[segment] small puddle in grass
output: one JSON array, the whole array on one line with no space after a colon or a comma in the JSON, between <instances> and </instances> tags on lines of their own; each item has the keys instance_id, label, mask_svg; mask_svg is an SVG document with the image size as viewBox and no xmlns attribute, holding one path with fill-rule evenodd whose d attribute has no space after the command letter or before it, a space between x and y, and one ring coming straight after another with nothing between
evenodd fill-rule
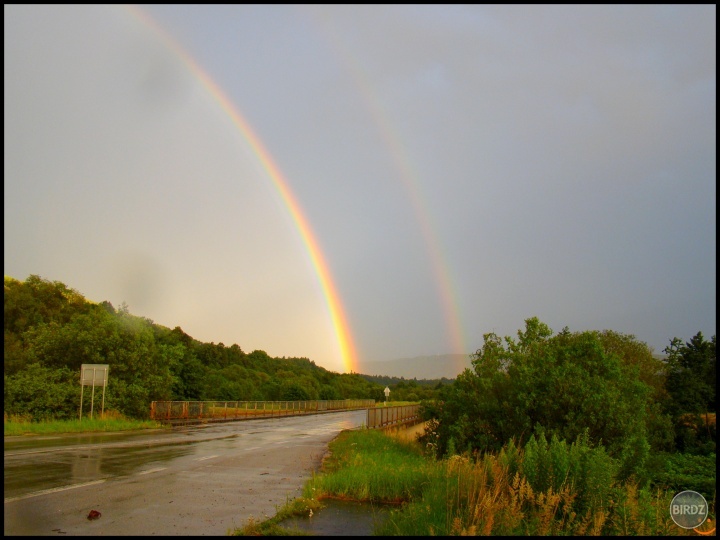
<instances>
[{"instance_id":1,"label":"small puddle in grass","mask_svg":"<svg viewBox=\"0 0 720 540\"><path fill-rule=\"evenodd\" d=\"M291 530L295 529L316 536L373 536L376 524L381 523L388 517L391 506L340 500L327 499L322 501L324 508L314 513L312 517L295 517L285 520L279 524L283 528Z\"/></svg>"}]
</instances>

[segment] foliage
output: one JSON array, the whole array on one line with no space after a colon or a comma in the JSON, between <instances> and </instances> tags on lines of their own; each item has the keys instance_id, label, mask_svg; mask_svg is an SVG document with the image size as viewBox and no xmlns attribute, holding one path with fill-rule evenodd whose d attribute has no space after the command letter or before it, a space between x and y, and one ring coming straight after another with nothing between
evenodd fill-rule
<instances>
[{"instance_id":1,"label":"foliage","mask_svg":"<svg viewBox=\"0 0 720 540\"><path fill-rule=\"evenodd\" d=\"M684 343L678 338L673 338L670 345L664 350L667 354L667 389L670 397L665 404L667 410L672 417L675 433L675 445L680 451L707 454L716 452L716 426L714 414L716 410L716 337L712 336L711 341L706 341L700 331L689 342ZM709 412L713 413L713 421L709 422Z\"/></svg>"},{"instance_id":2,"label":"foliage","mask_svg":"<svg viewBox=\"0 0 720 540\"><path fill-rule=\"evenodd\" d=\"M716 410L715 394L716 390L716 336L712 336L711 341L706 341L700 331L690 341L684 344L679 338L673 338L670 345L664 350L667 354L668 390L673 400L673 408L679 413L702 413Z\"/></svg>"},{"instance_id":3,"label":"foliage","mask_svg":"<svg viewBox=\"0 0 720 540\"><path fill-rule=\"evenodd\" d=\"M551 329L536 318L526 319L525 331L518 331L517 340L507 336L503 341L496 334L485 334L483 346L473 358L474 371L466 370L443 392L440 405L425 409L425 419L437 419L437 455L442 456L456 452L499 451L507 441L514 439L521 444L542 433L547 437L573 441L582 436L592 445L603 444L611 456L620 460L621 474L628 475L640 469L649 452L647 433L649 413L651 409L651 388L640 379L638 366L622 360L600 333L591 331L571 333L566 329L554 336Z\"/></svg>"},{"instance_id":4,"label":"foliage","mask_svg":"<svg viewBox=\"0 0 720 540\"><path fill-rule=\"evenodd\" d=\"M5 411L14 414L28 415L33 418L71 418L78 413L80 400L79 370L83 363L110 364L105 406L133 418L148 418L151 400L217 400L382 399L382 387L355 374L340 374L328 371L306 358L273 358L260 349L246 354L238 344L206 343L195 340L178 326L172 330L132 314L124 302L117 310L107 301L96 303L88 301L78 292L57 281L51 282L32 274L23 282L6 276L4 294Z\"/></svg>"},{"instance_id":5,"label":"foliage","mask_svg":"<svg viewBox=\"0 0 720 540\"><path fill-rule=\"evenodd\" d=\"M388 387L391 393L391 398L402 401L410 401L433 400L437 398L440 389L447 385L452 383L455 379L448 379L444 377L440 379L406 379L403 377L397 377L374 375L367 375L361 374L360 376L369 381L378 384L384 388ZM384 395L375 399L384 400ZM411 399L411 395L416 396Z\"/></svg>"},{"instance_id":6,"label":"foliage","mask_svg":"<svg viewBox=\"0 0 720 540\"><path fill-rule=\"evenodd\" d=\"M301 385L295 382L286 382L281 385L280 394L280 399L290 401L304 401L312 399L308 391Z\"/></svg>"},{"instance_id":7,"label":"foliage","mask_svg":"<svg viewBox=\"0 0 720 540\"><path fill-rule=\"evenodd\" d=\"M589 444L587 431L570 444L560 440L554 434L549 444L542 432L537 439L533 434L524 448L524 455L520 470L534 491L559 493L567 485L571 485L576 497L575 508L578 512L594 511L607 505L618 469L617 463L607 454L602 446L593 447Z\"/></svg>"},{"instance_id":8,"label":"foliage","mask_svg":"<svg viewBox=\"0 0 720 540\"><path fill-rule=\"evenodd\" d=\"M654 454L649 460L646 469L644 480L655 487L676 492L691 490L702 494L708 502L714 501L716 492L716 454L704 456L688 454L662 452Z\"/></svg>"},{"instance_id":9,"label":"foliage","mask_svg":"<svg viewBox=\"0 0 720 540\"><path fill-rule=\"evenodd\" d=\"M4 376L4 414L9 415L25 416L35 421L51 419L68 419L77 417L79 412L80 398L79 373L75 374L66 368L54 369L45 367L39 363L33 363L13 376Z\"/></svg>"},{"instance_id":10,"label":"foliage","mask_svg":"<svg viewBox=\"0 0 720 540\"><path fill-rule=\"evenodd\" d=\"M36 422L11 416L5 413L4 430L4 436L34 435L39 434L45 435L54 434L98 432L113 432L146 429L168 429L158 422L150 421L141 421L128 419L116 412L106 410L102 419L98 413L92 419L85 415L81 421L77 418L66 420L57 420Z\"/></svg>"},{"instance_id":11,"label":"foliage","mask_svg":"<svg viewBox=\"0 0 720 540\"><path fill-rule=\"evenodd\" d=\"M260 521L251 517L243 527L228 532L235 536L312 536L311 534L295 528L290 528L280 525L283 521L294 517L305 516L312 516L314 512L319 511L324 507L318 500L313 498L300 497L287 502L283 507L278 509L276 515L264 521Z\"/></svg>"},{"instance_id":12,"label":"foliage","mask_svg":"<svg viewBox=\"0 0 720 540\"><path fill-rule=\"evenodd\" d=\"M385 435L380 431L371 430L362 432L347 431L340 434L330 445L330 459L324 464L327 474L313 478L306 488L305 493L320 499L331 496L336 498L369 501L400 502L420 495L424 485L429 481L428 474L432 469L428 467L419 447Z\"/></svg>"},{"instance_id":13,"label":"foliage","mask_svg":"<svg viewBox=\"0 0 720 540\"><path fill-rule=\"evenodd\" d=\"M288 509L297 508L302 512L308 502L331 497L392 503L400 502L375 529L374 534L383 536L516 535L532 536L553 535L624 535L688 535L673 523L668 510L673 493L660 489L641 487L632 481L622 482L614 476L614 461L600 448L590 446L585 436L570 444L554 437L549 443L541 434L519 448L512 440L497 453L454 455L442 460L423 458L420 446L415 442L400 442L391 436L375 430L342 432L330 445L330 457L324 462L322 471L307 483L302 497L289 503L278 515L287 516ZM233 532L237 535L271 535L288 533L253 521L245 527ZM265 522L276 527L280 520L276 517ZM402 465L405 471L394 471Z\"/></svg>"}]
</instances>

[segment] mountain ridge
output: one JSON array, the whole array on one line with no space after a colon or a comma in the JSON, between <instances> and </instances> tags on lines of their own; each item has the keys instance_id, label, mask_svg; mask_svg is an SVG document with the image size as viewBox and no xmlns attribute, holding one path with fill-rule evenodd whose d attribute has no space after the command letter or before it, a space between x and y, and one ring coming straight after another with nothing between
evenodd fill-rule
<instances>
[{"instance_id":1,"label":"mountain ridge","mask_svg":"<svg viewBox=\"0 0 720 540\"><path fill-rule=\"evenodd\" d=\"M439 354L401 358L390 360L364 362L362 366L363 372L368 375L381 375L393 377L403 377L407 379L439 379L443 378L454 379L466 368L472 367L470 354Z\"/></svg>"}]
</instances>

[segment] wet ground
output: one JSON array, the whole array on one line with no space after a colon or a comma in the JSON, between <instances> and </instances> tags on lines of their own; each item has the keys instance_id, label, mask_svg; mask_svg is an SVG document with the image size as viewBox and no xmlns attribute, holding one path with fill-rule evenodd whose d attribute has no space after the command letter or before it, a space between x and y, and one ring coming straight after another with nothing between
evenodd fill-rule
<instances>
[{"instance_id":1,"label":"wet ground","mask_svg":"<svg viewBox=\"0 0 720 540\"><path fill-rule=\"evenodd\" d=\"M316 536L373 536L376 525L382 523L388 518L391 508L396 510L397 506L382 505L330 499L326 499L322 501L325 507L311 516L290 518L280 523L280 526L289 530L296 530ZM423 433L425 425L423 422L418 424L391 429L387 432L400 439L408 441L415 440L418 435Z\"/></svg>"},{"instance_id":2,"label":"wet ground","mask_svg":"<svg viewBox=\"0 0 720 540\"><path fill-rule=\"evenodd\" d=\"M242 421L223 424L182 428L139 434L122 434L94 436L5 438L4 481L5 487L4 536L30 536L59 535L78 536L223 535L246 524L249 519L267 519L289 500L301 494L303 485L320 466L329 442L343 430L361 426L366 419L364 410L317 415ZM97 519L89 519L92 511L99 512Z\"/></svg>"},{"instance_id":3,"label":"wet ground","mask_svg":"<svg viewBox=\"0 0 720 540\"><path fill-rule=\"evenodd\" d=\"M322 500L325 507L311 516L291 518L282 522L280 526L289 530L298 530L316 536L373 536L376 524L381 523L387 518L391 507L351 501L330 500Z\"/></svg>"}]
</instances>

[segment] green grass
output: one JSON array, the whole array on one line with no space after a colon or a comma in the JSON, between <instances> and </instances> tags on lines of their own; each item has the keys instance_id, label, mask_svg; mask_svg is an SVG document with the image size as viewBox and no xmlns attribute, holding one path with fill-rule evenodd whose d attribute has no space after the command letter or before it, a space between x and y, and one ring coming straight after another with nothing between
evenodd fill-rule
<instances>
[{"instance_id":1,"label":"green grass","mask_svg":"<svg viewBox=\"0 0 720 540\"><path fill-rule=\"evenodd\" d=\"M227 534L238 536L312 536L312 534L298 529L286 528L278 524L291 517L307 516L322 509L323 505L318 499L313 498L300 497L287 502L283 507L278 509L277 514L268 520L260 521L250 518L245 526L240 529L230 530Z\"/></svg>"},{"instance_id":2,"label":"green grass","mask_svg":"<svg viewBox=\"0 0 720 540\"><path fill-rule=\"evenodd\" d=\"M376 430L342 432L330 446L330 456L324 467L325 474L313 477L305 489L305 495L317 498L333 498L372 502L399 503L411 500L420 496L425 486L434 481L437 473L436 467L422 455L420 447L414 443L408 443L388 436Z\"/></svg>"},{"instance_id":3,"label":"green grass","mask_svg":"<svg viewBox=\"0 0 720 540\"><path fill-rule=\"evenodd\" d=\"M94 432L108 432L166 428L161 423L154 421L133 420L124 418L116 414L101 420L97 414L93 419L87 418L72 420L57 420L37 422L33 422L20 418L4 418L4 436L35 435Z\"/></svg>"},{"instance_id":4,"label":"green grass","mask_svg":"<svg viewBox=\"0 0 720 540\"><path fill-rule=\"evenodd\" d=\"M304 534L283 529L279 523L291 515L304 515L322 508L322 500L330 498L396 504L385 521L377 526L374 534L388 536L449 535L574 535L698 536L694 531L679 528L670 518L669 505L675 492L655 486L609 480L602 497L588 498L588 492L598 495L594 478L606 478L607 460L597 451L578 442L573 445L546 443L548 451L537 453L544 448L528 450L508 444L500 453L477 456L454 456L440 461L424 454L422 447L415 441L374 430L343 431L330 445L330 453L320 472L308 481L301 496L278 510L278 514L265 522L249 521L245 527L228 532L238 536L264 536ZM541 484L529 467L553 470L568 461L571 466L575 461L583 466L566 480ZM708 523L715 522L713 495Z\"/></svg>"}]
</instances>

